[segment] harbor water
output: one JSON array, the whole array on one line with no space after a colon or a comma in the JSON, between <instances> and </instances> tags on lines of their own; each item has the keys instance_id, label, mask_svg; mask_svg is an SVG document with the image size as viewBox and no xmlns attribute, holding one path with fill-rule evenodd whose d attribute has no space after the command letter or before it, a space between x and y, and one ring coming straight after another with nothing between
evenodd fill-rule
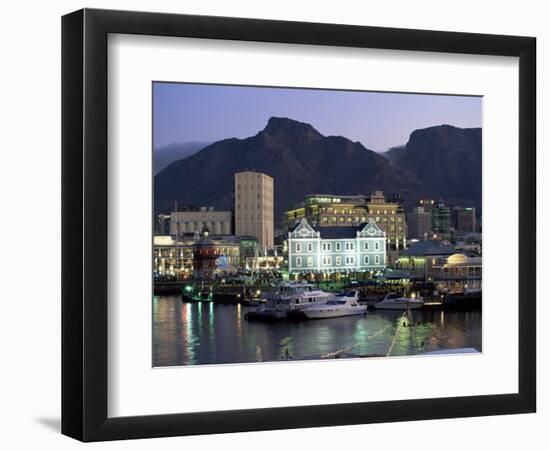
<instances>
[{"instance_id":1,"label":"harbor water","mask_svg":"<svg viewBox=\"0 0 550 450\"><path fill-rule=\"evenodd\" d=\"M249 363L267 361L302 360L347 357L391 356L416 355L431 351L466 348L482 351L481 311L462 311L437 309L412 311L409 317L401 311L369 311L368 315L306 321L268 323L250 322L245 319L245 313L255 308L238 305L228 305L205 302L183 303L180 296L155 296L153 300L153 363L155 367L189 365L237 363Z\"/></svg>"}]
</instances>

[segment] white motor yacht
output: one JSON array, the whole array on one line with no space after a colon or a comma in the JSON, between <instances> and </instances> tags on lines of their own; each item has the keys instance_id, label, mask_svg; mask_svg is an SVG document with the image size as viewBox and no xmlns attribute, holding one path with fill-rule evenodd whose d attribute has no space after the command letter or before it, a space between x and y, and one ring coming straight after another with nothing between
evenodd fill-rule
<instances>
[{"instance_id":1,"label":"white motor yacht","mask_svg":"<svg viewBox=\"0 0 550 450\"><path fill-rule=\"evenodd\" d=\"M309 319L316 319L342 317L356 315L363 315L367 313L367 306L358 305L358 291L350 291L340 294L336 294L333 299L329 300L324 304L319 304L311 306L302 310L302 314Z\"/></svg>"},{"instance_id":2,"label":"white motor yacht","mask_svg":"<svg viewBox=\"0 0 550 450\"><path fill-rule=\"evenodd\" d=\"M269 321L297 317L301 311L314 305L323 304L334 297L334 294L328 293L319 289L315 285L307 283L281 283L264 293L263 299L265 303L261 304L257 309L246 314L247 320L254 320Z\"/></svg>"},{"instance_id":3,"label":"white motor yacht","mask_svg":"<svg viewBox=\"0 0 550 450\"><path fill-rule=\"evenodd\" d=\"M323 304L334 297L334 294L323 291L313 284L307 283L281 283L269 291L264 294L264 298L267 302L266 307L276 307L279 309L291 311L298 311L319 303Z\"/></svg>"},{"instance_id":4,"label":"white motor yacht","mask_svg":"<svg viewBox=\"0 0 550 450\"><path fill-rule=\"evenodd\" d=\"M374 304L375 309L388 310L398 310L417 309L421 308L424 304L424 300L421 298L406 297L395 293L388 293L384 298L384 299Z\"/></svg>"}]
</instances>

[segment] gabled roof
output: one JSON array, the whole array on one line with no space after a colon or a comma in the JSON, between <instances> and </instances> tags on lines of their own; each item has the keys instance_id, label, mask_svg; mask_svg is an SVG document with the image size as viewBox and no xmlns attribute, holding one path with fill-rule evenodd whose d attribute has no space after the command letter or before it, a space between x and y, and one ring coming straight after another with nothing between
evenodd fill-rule
<instances>
[{"instance_id":1,"label":"gabled roof","mask_svg":"<svg viewBox=\"0 0 550 450\"><path fill-rule=\"evenodd\" d=\"M448 244L444 244L440 241L428 240L420 241L402 252L402 255L407 256L415 256L438 255L449 255L455 253L454 246Z\"/></svg>"},{"instance_id":2,"label":"gabled roof","mask_svg":"<svg viewBox=\"0 0 550 450\"><path fill-rule=\"evenodd\" d=\"M305 218L292 227L289 231L294 237L299 238L301 229L305 229L309 231L309 233L304 233L303 237L311 237L312 233L319 233L322 239L355 239L360 232L362 237L383 237L386 235L377 224L372 220L365 224L365 223L358 226L348 226L334 227L330 226L326 227L311 227Z\"/></svg>"}]
</instances>

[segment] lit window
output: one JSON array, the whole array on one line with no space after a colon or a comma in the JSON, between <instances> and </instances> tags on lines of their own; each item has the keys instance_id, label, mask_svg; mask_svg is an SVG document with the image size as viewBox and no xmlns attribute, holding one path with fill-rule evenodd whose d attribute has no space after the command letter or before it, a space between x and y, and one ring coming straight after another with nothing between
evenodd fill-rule
<instances>
[{"instance_id":1,"label":"lit window","mask_svg":"<svg viewBox=\"0 0 550 450\"><path fill-rule=\"evenodd\" d=\"M307 265L308 267L312 267L313 265L313 257L307 257Z\"/></svg>"},{"instance_id":2,"label":"lit window","mask_svg":"<svg viewBox=\"0 0 550 450\"><path fill-rule=\"evenodd\" d=\"M339 266L341 265L341 256L336 256L335 261L336 261L336 265Z\"/></svg>"}]
</instances>

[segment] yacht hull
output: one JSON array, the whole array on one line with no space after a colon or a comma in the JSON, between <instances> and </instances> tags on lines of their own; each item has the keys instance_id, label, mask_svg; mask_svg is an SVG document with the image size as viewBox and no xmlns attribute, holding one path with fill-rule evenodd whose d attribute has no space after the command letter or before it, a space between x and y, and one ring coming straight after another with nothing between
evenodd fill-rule
<instances>
[{"instance_id":1,"label":"yacht hull","mask_svg":"<svg viewBox=\"0 0 550 450\"><path fill-rule=\"evenodd\" d=\"M405 310L409 309L411 310L418 309L422 308L423 304L422 302L414 303L384 303L381 302L373 304L375 309L384 310Z\"/></svg>"}]
</instances>

